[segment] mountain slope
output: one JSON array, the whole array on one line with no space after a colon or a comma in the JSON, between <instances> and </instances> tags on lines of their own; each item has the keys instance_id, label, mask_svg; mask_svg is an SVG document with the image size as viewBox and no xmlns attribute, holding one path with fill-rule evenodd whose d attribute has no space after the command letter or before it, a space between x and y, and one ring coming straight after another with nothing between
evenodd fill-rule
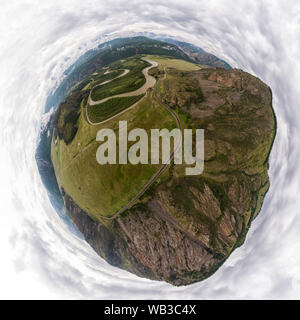
<instances>
[{"instance_id":1,"label":"mountain slope","mask_svg":"<svg viewBox=\"0 0 300 320\"><path fill-rule=\"evenodd\" d=\"M186 42L180 41L175 40L170 38L158 38L161 40L175 45L187 54L193 61L202 65L206 65L206 66L223 68L227 69L231 69L231 67L228 63L212 54L207 52L201 48Z\"/></svg>"}]
</instances>

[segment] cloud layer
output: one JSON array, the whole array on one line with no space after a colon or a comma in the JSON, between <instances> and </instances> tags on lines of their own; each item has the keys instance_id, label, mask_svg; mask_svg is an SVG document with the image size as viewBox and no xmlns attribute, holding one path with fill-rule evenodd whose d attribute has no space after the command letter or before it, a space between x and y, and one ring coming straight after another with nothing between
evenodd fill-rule
<instances>
[{"instance_id":1,"label":"cloud layer","mask_svg":"<svg viewBox=\"0 0 300 320\"><path fill-rule=\"evenodd\" d=\"M298 143L299 130L300 36L300 6L298 1L258 1L189 1L99 1L16 1L4 1L0 13L1 28L0 43L2 49L0 53L0 126L1 151L0 182L1 211L0 238L1 247L0 298L127 298L148 298L195 299L202 298L223 299L244 298L253 299L300 298L300 202L299 167L300 147ZM278 124L277 136L271 157L270 174L272 184L260 214L253 224L244 246L236 250L223 266L209 279L187 287L175 288L168 284L146 280L112 267L96 255L86 243L71 234L52 208L40 180L34 158L35 145L39 123L47 95L62 79L63 71L85 51L108 39L118 36L134 35L139 32L151 32L172 36L199 46L225 60L232 65L256 75L272 87L274 103Z\"/></svg>"}]
</instances>

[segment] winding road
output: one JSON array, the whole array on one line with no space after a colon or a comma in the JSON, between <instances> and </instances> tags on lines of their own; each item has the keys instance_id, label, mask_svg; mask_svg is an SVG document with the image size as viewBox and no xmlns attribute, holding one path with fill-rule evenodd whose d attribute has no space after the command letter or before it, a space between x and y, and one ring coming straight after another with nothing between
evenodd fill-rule
<instances>
[{"instance_id":1,"label":"winding road","mask_svg":"<svg viewBox=\"0 0 300 320\"><path fill-rule=\"evenodd\" d=\"M112 79L108 80L105 81L100 83L101 84L98 84L92 88L95 88L99 86L101 86L110 82L117 79L122 77L126 75L126 74L130 72L130 70L128 69L124 69L123 73ZM108 70L103 74L105 75L110 73L113 71Z\"/></svg>"},{"instance_id":2,"label":"winding road","mask_svg":"<svg viewBox=\"0 0 300 320\"><path fill-rule=\"evenodd\" d=\"M88 101L90 105L94 105L99 104L105 102L110 99L114 98L123 97L135 96L140 95L146 93L147 90L155 85L156 79L152 76L148 74L148 71L152 68L158 66L158 64L156 61L152 61L147 59L142 60L146 61L151 64L151 65L143 69L142 72L144 74L146 81L144 85L138 89L133 91L115 95L114 96L110 96L100 100L95 101L91 99L91 94L89 95L89 99ZM125 72L113 79L104 82L98 85L99 86L110 82L118 78L125 76L129 71L128 69L125 69Z\"/></svg>"},{"instance_id":3,"label":"winding road","mask_svg":"<svg viewBox=\"0 0 300 320\"><path fill-rule=\"evenodd\" d=\"M133 108L144 99L147 94L149 88L153 87L156 83L156 79L152 76L147 73L152 68L158 66L158 62L143 58L141 59L145 61L151 64L151 65L143 69L142 72L145 76L146 80L145 84L137 90L125 93L112 96L96 101L92 100L91 95L91 91L89 95L88 101L85 106L84 109L85 118L90 125L97 125L105 123L127 111ZM138 101L129 107L115 115L109 118L99 122L95 123L90 120L88 115L87 108L89 104L90 106L102 103L108 100L113 98L133 96L136 96L147 93L144 97L143 97ZM125 69L122 74L112 79L106 81L97 85L96 87L103 85L124 76L131 70Z\"/></svg>"},{"instance_id":4,"label":"winding road","mask_svg":"<svg viewBox=\"0 0 300 320\"><path fill-rule=\"evenodd\" d=\"M114 216L108 217L99 215L100 218L108 220L112 220L116 218L121 214L132 206L151 186L167 167L174 157L176 150L181 146L181 142L176 146L174 150L171 154L168 161L161 166L160 168L151 178L134 198L127 203L127 205L122 208L113 215ZM156 79L148 74L149 69L153 67L158 65L158 63L150 60L144 59L144 60L149 62L152 65L142 70L146 78L146 83L139 89L132 92L114 96L100 100L102 102L96 101L94 104L103 102L111 98L116 97L121 97L137 95L144 93L151 87L155 85ZM157 91L161 81L166 79L166 71L164 67L165 74L163 78L159 79L155 87L154 96L158 103L164 107L173 116L182 135L182 128L180 122L179 118L175 112L166 104L160 100L157 94ZM142 100L140 100L130 107L114 116L110 118L99 123L93 124L94 125L102 123L107 121L117 116L138 104ZM91 124L88 118L87 111L86 115L89 122ZM180 140L182 142L182 137L181 135ZM152 78L155 80L148 80ZM115 79L109 80L111 81Z\"/></svg>"}]
</instances>

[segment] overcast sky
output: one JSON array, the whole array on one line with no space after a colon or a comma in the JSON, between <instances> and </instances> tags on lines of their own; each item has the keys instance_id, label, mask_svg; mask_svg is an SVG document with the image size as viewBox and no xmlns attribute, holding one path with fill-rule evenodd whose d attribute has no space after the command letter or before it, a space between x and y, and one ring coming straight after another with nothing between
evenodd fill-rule
<instances>
[{"instance_id":1,"label":"overcast sky","mask_svg":"<svg viewBox=\"0 0 300 320\"><path fill-rule=\"evenodd\" d=\"M0 298L67 298L123 299L152 298L189 299L207 298L216 299L273 299L280 298L287 299L300 298L300 207L299 162L300 154L299 133L300 53L300 5L298 0L242 1L226 0L198 1L88 1L70 0L50 1L2 0L0 15L0 189L1 206L0 241ZM234 66L256 75L268 84L273 90L274 105L278 122L277 138L271 156L270 173L272 185L260 214L253 224L244 246L236 250L222 267L208 280L186 287L176 288L165 283L146 280L112 267L96 255L86 243L71 234L52 208L40 179L34 158L38 126L48 92L60 83L63 71L85 51L110 38L146 31L173 36L197 45L218 56Z\"/></svg>"}]
</instances>

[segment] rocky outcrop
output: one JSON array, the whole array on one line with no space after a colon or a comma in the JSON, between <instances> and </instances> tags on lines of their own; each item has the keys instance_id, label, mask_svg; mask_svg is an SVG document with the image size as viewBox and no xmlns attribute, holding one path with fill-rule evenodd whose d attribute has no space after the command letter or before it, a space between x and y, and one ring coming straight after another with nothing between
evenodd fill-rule
<instances>
[{"instance_id":1,"label":"rocky outcrop","mask_svg":"<svg viewBox=\"0 0 300 320\"><path fill-rule=\"evenodd\" d=\"M207 276L220 265L225 256L212 252L206 245L186 231L178 224L176 220L165 211L158 201L154 200L150 201L146 206L137 206L131 209L129 213L114 220L109 227L93 220L82 210L65 194L65 201L68 212L73 222L77 227L94 250L111 265L119 267L135 273L140 276L158 280L164 280L176 285L180 285L194 282Z\"/></svg>"}]
</instances>

